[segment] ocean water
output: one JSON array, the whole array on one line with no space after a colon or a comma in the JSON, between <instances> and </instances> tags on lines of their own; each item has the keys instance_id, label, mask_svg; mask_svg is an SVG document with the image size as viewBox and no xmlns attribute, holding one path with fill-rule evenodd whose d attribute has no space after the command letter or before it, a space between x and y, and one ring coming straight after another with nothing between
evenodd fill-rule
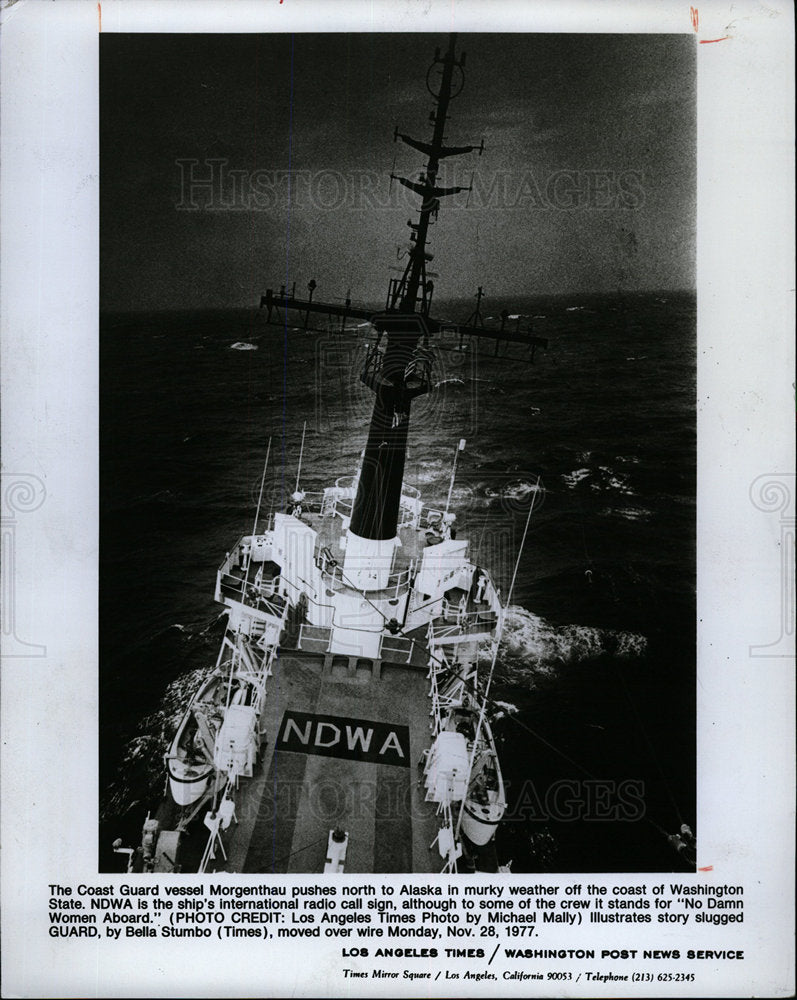
<instances>
[{"instance_id":1,"label":"ocean water","mask_svg":"<svg viewBox=\"0 0 797 1000\"><path fill-rule=\"evenodd\" d=\"M444 503L456 444L465 437L453 495L459 537L470 537L473 560L490 568L505 597L516 577L491 693L510 808L497 836L499 858L518 872L680 871L688 868L665 840L685 821L696 831L695 798L695 299L686 292L516 299L516 310L550 343L533 366L458 350L437 351L436 391L414 403L405 480L419 488L428 504ZM356 378L365 348L366 327L315 333L265 326L265 315L255 310L107 315L101 321L100 869L121 867L109 848L115 837L137 844L143 817L163 795L165 745L200 675L215 659L224 624L213 598L215 569L239 534L251 530L268 438L273 442L263 509L282 508L294 486L303 425L307 422L302 488L315 491L354 471L371 413L371 394ZM435 314L464 320L473 303L439 303ZM517 556L531 500L535 502L525 546Z\"/></svg>"}]
</instances>

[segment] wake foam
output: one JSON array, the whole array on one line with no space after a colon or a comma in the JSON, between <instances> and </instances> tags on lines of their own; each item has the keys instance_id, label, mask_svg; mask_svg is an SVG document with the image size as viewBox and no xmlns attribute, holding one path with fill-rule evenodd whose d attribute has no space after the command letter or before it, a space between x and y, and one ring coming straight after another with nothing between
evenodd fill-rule
<instances>
[{"instance_id":1,"label":"wake foam","mask_svg":"<svg viewBox=\"0 0 797 1000\"><path fill-rule=\"evenodd\" d=\"M108 787L100 807L100 820L108 820L126 813L138 803L138 796L159 785L162 780L163 768L163 757L192 698L209 669L207 664L182 674L169 684L157 709L144 717L139 724L137 733L125 744L116 777Z\"/></svg>"},{"instance_id":2,"label":"wake foam","mask_svg":"<svg viewBox=\"0 0 797 1000\"><path fill-rule=\"evenodd\" d=\"M505 623L497 661L505 681L534 687L536 680L555 674L561 666L609 655L624 658L637 658L643 655L647 647L647 639L639 634L580 625L555 626L524 608L512 605L506 609ZM485 650L483 655L486 660L489 653Z\"/></svg>"}]
</instances>

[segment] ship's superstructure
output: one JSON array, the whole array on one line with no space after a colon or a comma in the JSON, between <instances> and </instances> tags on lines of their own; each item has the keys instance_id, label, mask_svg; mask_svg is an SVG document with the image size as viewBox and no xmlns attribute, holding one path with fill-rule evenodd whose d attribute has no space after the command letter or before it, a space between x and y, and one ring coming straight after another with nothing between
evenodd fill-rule
<instances>
[{"instance_id":1,"label":"ship's superstructure","mask_svg":"<svg viewBox=\"0 0 797 1000\"><path fill-rule=\"evenodd\" d=\"M158 814L148 820L133 866L146 870L427 872L495 868L494 835L507 803L487 708L488 679L479 676L478 660L494 665L505 610L489 569L470 559L468 540L458 536L450 500L432 507L403 479L412 401L433 389L433 344L445 337L476 353L487 343L494 357L514 347L526 361L544 341L508 325L505 311L499 328L484 327L479 308L465 325L443 323L430 316L434 288L429 272L429 233L444 198L467 189L441 186L440 161L484 148L444 144L449 105L463 88L465 56L457 57L452 35L446 53L437 52L426 82L435 100L430 141L424 143L396 130L393 136L428 158L418 179L390 175L421 198L402 277L391 280L382 312L313 301L314 281L305 300L283 288L262 297L268 323L283 323L294 310L306 330L319 318L345 326L348 317L368 319L371 339L360 378L374 393L374 406L360 468L316 494L301 490L301 476L285 509L260 520L260 502L252 530L236 541L218 569L215 597L229 612L220 656L188 707L166 756L169 792ZM202 851L192 830L201 822L205 828ZM455 449L454 469L466 442Z\"/></svg>"}]
</instances>

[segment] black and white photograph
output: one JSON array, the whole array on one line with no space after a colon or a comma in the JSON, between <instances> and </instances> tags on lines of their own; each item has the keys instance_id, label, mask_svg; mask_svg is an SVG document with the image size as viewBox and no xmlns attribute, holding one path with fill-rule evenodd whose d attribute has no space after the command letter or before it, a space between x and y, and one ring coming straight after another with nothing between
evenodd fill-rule
<instances>
[{"instance_id":1,"label":"black and white photograph","mask_svg":"<svg viewBox=\"0 0 797 1000\"><path fill-rule=\"evenodd\" d=\"M756 4L567 4L417 0L358 2L13 1L0 6L2 465L3 996L786 996L793 994L794 654L794 48L785 11Z\"/></svg>"},{"instance_id":2,"label":"black and white photograph","mask_svg":"<svg viewBox=\"0 0 797 1000\"><path fill-rule=\"evenodd\" d=\"M427 872L692 871L695 864L695 43L690 35L399 35L104 35L100 44L101 295L100 734L102 869L154 872ZM133 854L110 853L119 838Z\"/></svg>"}]
</instances>

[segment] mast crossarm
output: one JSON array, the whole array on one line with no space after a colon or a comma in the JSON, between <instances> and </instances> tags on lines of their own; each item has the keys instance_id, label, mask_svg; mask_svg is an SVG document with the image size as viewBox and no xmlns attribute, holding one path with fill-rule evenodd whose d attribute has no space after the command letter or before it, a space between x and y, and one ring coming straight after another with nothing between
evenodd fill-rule
<instances>
[{"instance_id":1,"label":"mast crossarm","mask_svg":"<svg viewBox=\"0 0 797 1000\"><path fill-rule=\"evenodd\" d=\"M437 151L437 158L442 159L454 155L459 155L468 153L474 151L481 153L484 147L482 142L481 146L469 145L445 147L441 146ZM434 148L431 144L420 141L404 133L399 132L397 127L394 134L394 139L400 138L404 143L428 156L433 153Z\"/></svg>"},{"instance_id":2,"label":"mast crossarm","mask_svg":"<svg viewBox=\"0 0 797 1000\"><path fill-rule=\"evenodd\" d=\"M442 324L430 319L429 324L430 331L438 335L434 342L439 349L462 350L466 343L470 344L475 337L476 352L481 356L496 359L534 363L536 348L547 349L549 339L534 335L530 331L524 332L518 330L492 329L470 324L465 325L448 323ZM507 349L510 345L517 344L529 352L528 357L500 353L499 349L503 343ZM479 351L483 340L494 344L494 351L490 354ZM446 339L455 341L454 345L446 344Z\"/></svg>"},{"instance_id":3,"label":"mast crossarm","mask_svg":"<svg viewBox=\"0 0 797 1000\"><path fill-rule=\"evenodd\" d=\"M323 314L330 318L335 317L345 319L352 318L369 320L374 314L374 310L333 303L300 299L285 293L275 293L270 289L260 298L260 309L267 308L267 322L273 325L283 325L282 322L275 322L271 317L272 311L283 308L287 310L292 309L304 314L305 321L304 325L305 329L320 329L309 325L309 314Z\"/></svg>"},{"instance_id":4,"label":"mast crossarm","mask_svg":"<svg viewBox=\"0 0 797 1000\"><path fill-rule=\"evenodd\" d=\"M496 342L518 343L527 346L537 346L544 349L548 347L548 339L527 333L487 328L470 325L443 323L429 319L427 323L431 332L436 333L450 334L459 337L473 337L482 338Z\"/></svg>"},{"instance_id":5,"label":"mast crossarm","mask_svg":"<svg viewBox=\"0 0 797 1000\"><path fill-rule=\"evenodd\" d=\"M294 310L303 315L305 330L324 330L310 322L310 314L320 314L330 319L341 318L343 327L347 318L367 320L380 332L390 332L391 328L398 326L406 331L408 321L418 334L429 335L440 334L443 341L447 336L456 340L460 346L475 337L478 345L483 339L496 345L494 357L503 357L496 352L501 344L516 344L531 350L532 362L536 348L547 349L549 339L517 330L497 329L469 324L446 323L429 317L403 313L399 309L380 313L371 309L300 299L288 294L276 294L269 290L261 298L260 307L268 309L267 323L281 328L284 324L279 312L281 308ZM279 318L275 320L271 318L275 309ZM445 350L445 344L438 341L438 346ZM525 360L514 357L510 360Z\"/></svg>"}]
</instances>

